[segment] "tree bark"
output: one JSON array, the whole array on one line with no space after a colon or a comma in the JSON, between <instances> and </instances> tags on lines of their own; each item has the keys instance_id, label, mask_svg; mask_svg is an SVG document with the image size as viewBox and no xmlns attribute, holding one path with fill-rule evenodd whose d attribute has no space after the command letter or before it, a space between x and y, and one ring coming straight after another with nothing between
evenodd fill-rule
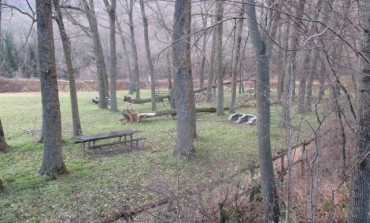
<instances>
[{"instance_id":1,"label":"tree bark","mask_svg":"<svg viewBox=\"0 0 370 223\"><path fill-rule=\"evenodd\" d=\"M144 28L144 34L145 46L148 64L149 66L150 83L151 93L151 99L152 111L155 111L156 109L156 102L155 83L155 79L154 68L151 53L149 41L148 28L148 23L145 11L145 7L144 2L143 0L140 0L140 5L143 22Z\"/></svg>"},{"instance_id":2,"label":"tree bark","mask_svg":"<svg viewBox=\"0 0 370 223\"><path fill-rule=\"evenodd\" d=\"M200 72L199 77L199 87L201 90L204 86L205 69L206 61L206 56L207 42L207 38L208 36L206 32L203 35L202 55ZM203 29L206 29L207 25L208 17L208 15L203 15L203 8L202 11L202 21Z\"/></svg>"},{"instance_id":3,"label":"tree bark","mask_svg":"<svg viewBox=\"0 0 370 223\"><path fill-rule=\"evenodd\" d=\"M5 136L1 120L0 118L0 150L1 152L5 152L7 149L7 144L5 138Z\"/></svg>"},{"instance_id":4,"label":"tree bark","mask_svg":"<svg viewBox=\"0 0 370 223\"><path fill-rule=\"evenodd\" d=\"M131 49L133 70L132 74L133 74L134 83L129 83L134 86L129 87L135 89L135 97L136 99L140 99L140 87L139 68L138 62L137 49L135 35L133 20L133 12L134 2L135 1L131 0L129 2L129 8L128 12L129 22L130 35L131 39L130 41L131 45Z\"/></svg>"},{"instance_id":5,"label":"tree bark","mask_svg":"<svg viewBox=\"0 0 370 223\"><path fill-rule=\"evenodd\" d=\"M269 54L271 45L268 44L266 40L262 38L257 20L255 5L255 0L247 0L245 5L248 18L248 24L251 40L257 56L257 74L256 79L257 111L258 115L257 124L257 130L259 153L262 187L262 192L264 207L264 222L279 222L279 210L277 193L276 189L272 158L270 136L270 105L269 101L270 97L269 63ZM272 30L272 39L276 35L276 31ZM277 27L271 27L274 29Z\"/></svg>"},{"instance_id":6,"label":"tree bark","mask_svg":"<svg viewBox=\"0 0 370 223\"><path fill-rule=\"evenodd\" d=\"M61 136L61 123L60 106L59 102L57 81L53 32L52 23L52 7L51 0L36 0L37 24L38 48L39 56L42 105L43 126L42 130L44 138L44 152L42 164L40 171L41 175L45 174L55 180L59 174L63 174L67 172L63 159L62 153Z\"/></svg>"},{"instance_id":7,"label":"tree bark","mask_svg":"<svg viewBox=\"0 0 370 223\"><path fill-rule=\"evenodd\" d=\"M74 136L78 136L82 135L82 129L80 120L78 104L77 93L76 83L73 71L73 66L71 54L71 46L70 41L65 28L63 21L63 17L60 4L60 0L53 0L55 10L56 18L56 22L58 26L62 42L63 47L63 51L66 65L69 82L70 94L71 106L72 118L73 128L73 132Z\"/></svg>"},{"instance_id":8,"label":"tree bark","mask_svg":"<svg viewBox=\"0 0 370 223\"><path fill-rule=\"evenodd\" d=\"M224 95L223 80L224 76L223 67L223 25L221 22L223 18L224 6L224 0L218 0L220 1L216 1L216 22L219 23L217 26L216 49L215 57L216 65L216 70L215 74L217 75L217 110L216 114L219 115L224 115L224 109L223 111L224 103Z\"/></svg>"},{"instance_id":9,"label":"tree bark","mask_svg":"<svg viewBox=\"0 0 370 223\"><path fill-rule=\"evenodd\" d=\"M277 94L277 99L279 102L282 98L282 96L284 88L284 77L285 75L284 68L286 52L282 49L279 49L278 53L278 57L279 59L277 63L278 78ZM288 26L286 30L284 30L285 36L283 33L284 25L282 25L280 30L279 33L279 44L283 46L285 48L287 48L287 44L288 40L290 26Z\"/></svg>"},{"instance_id":10,"label":"tree bark","mask_svg":"<svg viewBox=\"0 0 370 223\"><path fill-rule=\"evenodd\" d=\"M190 47L191 18L191 1L180 0L176 0L174 16L173 39L174 42L173 47L173 62L175 70L175 89L176 101L177 123L177 134L176 147L174 150L174 155L177 156L179 155L185 157L194 156L196 152L193 143L196 136L196 128L195 105L192 74L191 70Z\"/></svg>"},{"instance_id":11,"label":"tree bark","mask_svg":"<svg viewBox=\"0 0 370 223\"><path fill-rule=\"evenodd\" d=\"M291 51L287 52L286 71L285 77L293 82L292 96L294 99L295 93L295 87L297 60L297 52L299 44L300 39L299 38L298 31L302 28L303 24L301 19L304 12L305 0L299 0L299 6L296 10L295 16L297 20L292 32L292 39L290 43L290 47ZM283 95L283 106L280 118L280 127L287 127L288 111L290 105L289 102L289 92L285 91ZM288 89L289 85L290 85L289 80L285 84L284 89Z\"/></svg>"},{"instance_id":12,"label":"tree bark","mask_svg":"<svg viewBox=\"0 0 370 223\"><path fill-rule=\"evenodd\" d=\"M206 101L210 103L211 102L213 98L212 93L213 88L212 87L215 76L215 67L214 69L215 58L216 44L217 32L218 26L215 26L212 36L212 42L210 59L210 63L208 76L207 91L207 97Z\"/></svg>"},{"instance_id":13,"label":"tree bark","mask_svg":"<svg viewBox=\"0 0 370 223\"><path fill-rule=\"evenodd\" d=\"M362 73L358 74L357 108L356 133L355 137L354 158L354 166L351 178L349 196L348 219L348 223L370 222L369 208L370 200L370 99L370 65L368 61L362 60ZM370 32L369 34L370 26L370 0L363 0L361 7L361 26L363 27L362 52L366 59L370 60Z\"/></svg>"},{"instance_id":14,"label":"tree bark","mask_svg":"<svg viewBox=\"0 0 370 223\"><path fill-rule=\"evenodd\" d=\"M317 61L317 57L316 53L313 53L312 56L310 63L311 63L310 66L308 75L307 80L306 92L304 110L306 112L310 112L311 110L312 102L313 84L315 75L317 71L316 67Z\"/></svg>"},{"instance_id":15,"label":"tree bark","mask_svg":"<svg viewBox=\"0 0 370 223\"><path fill-rule=\"evenodd\" d=\"M311 50L307 50L307 51L304 57L303 66L303 70L299 85L298 100L298 113L304 113L305 111L304 106L305 102L306 90L308 75L310 71L311 65L311 59L312 55L313 55Z\"/></svg>"},{"instance_id":16,"label":"tree bark","mask_svg":"<svg viewBox=\"0 0 370 223\"><path fill-rule=\"evenodd\" d=\"M104 0L104 2L106 6L109 17L110 25L109 32L110 30L110 55L111 59L110 74L110 111L114 112L118 112L117 103L116 89L117 77L117 62L116 41L116 0L111 0L111 4L109 4L108 0Z\"/></svg>"},{"instance_id":17,"label":"tree bark","mask_svg":"<svg viewBox=\"0 0 370 223\"><path fill-rule=\"evenodd\" d=\"M241 48L241 44L243 27L243 19L242 19L238 22L236 38L236 43L235 54L232 66L232 73L231 94L231 100L229 113L235 113L236 107L236 93L237 77L238 65L240 61ZM241 18L244 14L244 7L240 7L240 16Z\"/></svg>"},{"instance_id":18,"label":"tree bark","mask_svg":"<svg viewBox=\"0 0 370 223\"><path fill-rule=\"evenodd\" d=\"M89 0L89 3L87 3L87 0L81 0L89 25L91 33L91 37L93 42L93 47L97 69L98 82L99 88L99 108L105 109L108 107L108 103L107 99L108 95L108 81L106 68L103 51L100 39L100 34L99 34L97 21L95 13L94 4L93 0Z\"/></svg>"},{"instance_id":19,"label":"tree bark","mask_svg":"<svg viewBox=\"0 0 370 223\"><path fill-rule=\"evenodd\" d=\"M134 78L132 72L132 68L130 56L129 52L128 52L126 43L124 35L120 23L119 25L119 21L117 18L117 26L119 34L120 34L121 40L122 45L124 53L126 57L127 70L128 74L129 82L129 87L128 92L131 96L132 95L135 89L134 90L132 83L134 82Z\"/></svg>"}]
</instances>

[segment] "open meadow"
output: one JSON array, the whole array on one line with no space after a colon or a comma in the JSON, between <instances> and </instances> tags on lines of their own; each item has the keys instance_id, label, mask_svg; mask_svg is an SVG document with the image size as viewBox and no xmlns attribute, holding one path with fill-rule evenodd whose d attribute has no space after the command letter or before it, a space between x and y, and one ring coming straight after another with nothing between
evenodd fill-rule
<instances>
[{"instance_id":1,"label":"open meadow","mask_svg":"<svg viewBox=\"0 0 370 223\"><path fill-rule=\"evenodd\" d=\"M176 138L176 122L173 118L164 116L149 118L135 124L126 124L119 121L121 114L99 109L90 99L98 94L94 92L78 92L79 108L83 135L127 129L141 130L140 137L146 137L145 143L137 150L123 150L118 153L108 153L98 154L83 150L81 144L75 144L72 135L72 127L69 94L61 91L60 98L63 132L63 155L69 174L60 177L54 181L37 173L41 165L44 144L38 142L41 128L41 93L0 93L0 115L4 128L6 140L10 147L7 153L0 155L0 177L5 183L5 192L0 195L0 222L90 222L106 218L126 207L134 208L162 198L170 198L168 204L149 210L135 218L138 222L145 221L151 222L155 218L159 222L171 222L171 214L176 215L181 212L184 218L194 220L200 218L212 223L214 217L218 217L217 204L226 199L232 185L237 185L238 190L243 191L250 187L248 173L245 169L252 159L258 161L256 126L232 124L228 120L228 112L223 116L217 116L212 113L197 113L197 124L196 157L188 161L174 158L172 153ZM271 129L272 147L274 152L285 148L285 130L279 127L279 114L280 106L274 105L271 110ZM141 105L133 104L133 111L150 112L150 103ZM118 95L118 106L121 111L125 106L121 98L128 93L120 91ZM248 106L237 111L255 115L255 107ZM198 98L196 107L215 107L215 105L207 104ZM169 108L168 104L158 103L158 110ZM141 98L149 98L149 91L144 90ZM238 95L239 102L247 95ZM233 213L230 218L238 214Z\"/></svg>"}]
</instances>

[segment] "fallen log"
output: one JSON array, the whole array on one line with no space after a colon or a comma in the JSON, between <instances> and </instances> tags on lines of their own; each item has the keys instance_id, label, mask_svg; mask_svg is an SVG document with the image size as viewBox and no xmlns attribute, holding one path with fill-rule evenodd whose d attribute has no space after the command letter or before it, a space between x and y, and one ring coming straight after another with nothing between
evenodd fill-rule
<instances>
[{"instance_id":1,"label":"fallen log","mask_svg":"<svg viewBox=\"0 0 370 223\"><path fill-rule=\"evenodd\" d=\"M176 116L176 110L172 109L168 110L164 110L150 113L142 113L132 112L128 110L122 112L122 116L120 119L121 122L131 123L130 124L136 123L145 118L163 116L167 116L171 115L172 116ZM216 112L216 108L210 107L208 108L196 108L196 113L214 113ZM229 110L228 106L223 109L225 110Z\"/></svg>"},{"instance_id":2,"label":"fallen log","mask_svg":"<svg viewBox=\"0 0 370 223\"><path fill-rule=\"evenodd\" d=\"M207 90L208 88L209 87L205 87L198 89L194 90L194 93L200 93ZM229 81L225 81L227 82L223 82L224 87L226 85L229 85L233 82ZM241 80L244 81L253 81L255 80L243 79L245 80ZM216 85L214 85L213 84L212 89L214 89L218 86ZM239 80L236 81L237 83L241 81Z\"/></svg>"},{"instance_id":3,"label":"fallen log","mask_svg":"<svg viewBox=\"0 0 370 223\"><path fill-rule=\"evenodd\" d=\"M169 202L171 200L168 198L163 198L161 199L146 203L140 206L133 209L131 207L127 206L126 206L120 211L102 220L94 222L97 223L112 223L122 218L123 218L127 221L131 220L132 221L134 216L139 214L150 209L163 205Z\"/></svg>"},{"instance_id":4,"label":"fallen log","mask_svg":"<svg viewBox=\"0 0 370 223\"><path fill-rule=\"evenodd\" d=\"M151 102L151 98L147 98L145 99L131 99L131 103L134 104L142 104ZM163 95L159 96L156 96L156 102L163 102L165 98L166 99L169 99L170 95Z\"/></svg>"}]
</instances>

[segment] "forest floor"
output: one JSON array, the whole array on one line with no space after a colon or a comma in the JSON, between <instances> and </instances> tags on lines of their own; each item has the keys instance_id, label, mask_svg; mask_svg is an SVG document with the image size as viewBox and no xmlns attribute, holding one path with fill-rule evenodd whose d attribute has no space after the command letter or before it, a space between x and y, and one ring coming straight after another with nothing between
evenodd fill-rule
<instances>
[{"instance_id":1,"label":"forest floor","mask_svg":"<svg viewBox=\"0 0 370 223\"><path fill-rule=\"evenodd\" d=\"M242 204L250 199L249 194L253 187L251 177L247 168L251 161L258 161L258 152L256 130L256 126L232 124L228 120L228 113L223 116L207 113L197 114L197 131L198 137L195 143L197 156L189 161L173 158L172 152L176 142L176 122L173 118L164 116L149 118L135 124L122 124L119 120L121 114L99 109L91 100L98 92L78 92L80 117L84 135L133 128L142 131L139 136L147 138L141 149L101 155L88 153L82 149L80 144L73 143L69 92L60 92L60 98L63 132L63 157L70 174L60 176L55 182L39 174L43 153L43 144L38 143L41 130L41 93L0 93L0 112L6 140L10 147L7 153L0 155L0 178L4 180L5 191L0 194L0 222L94 222L111 216L125 209L133 209L147 203L166 198L170 199L166 204L153 209L149 209L134 218L134 222L171 222L175 219L182 219L187 222L218 222L222 214L231 222L258 222L261 217L261 200L260 195L253 198L253 205L247 206ZM279 126L280 105L273 105L271 109L271 131L272 149L274 154L286 148L286 130ZM294 143L313 136L311 128L316 125L312 114L302 116L295 113L294 118L296 123L293 138ZM237 103L244 106L237 111L249 114L256 114L255 103L248 94L239 94ZM150 112L150 104L133 105L133 111L142 112ZM205 103L201 93L196 99L198 107L216 107L213 103ZM127 91L118 91L118 109L126 108L122 100ZM158 103L158 110L165 110L170 105ZM141 98L149 98L149 90L143 90ZM249 216L240 213L246 213L247 208ZM226 206L220 209L220 204ZM229 103L227 98L225 104Z\"/></svg>"}]
</instances>

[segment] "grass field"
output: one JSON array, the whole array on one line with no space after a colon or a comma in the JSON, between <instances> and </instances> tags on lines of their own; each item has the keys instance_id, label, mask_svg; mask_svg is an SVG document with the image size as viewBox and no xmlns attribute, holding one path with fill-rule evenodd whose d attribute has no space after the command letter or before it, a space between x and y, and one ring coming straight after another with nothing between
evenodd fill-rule
<instances>
[{"instance_id":1,"label":"grass field","mask_svg":"<svg viewBox=\"0 0 370 223\"><path fill-rule=\"evenodd\" d=\"M132 128L141 130L140 137L147 137L143 149L106 156L100 156L84 152L79 144L73 144L71 116L69 94L62 91L60 98L63 132L63 153L65 162L70 174L61 176L55 182L38 174L42 159L43 145L37 142L41 125L41 102L40 93L10 93L0 94L0 115L4 128L6 140L10 147L8 153L0 154L0 176L5 184L5 192L0 195L0 222L89 222L106 217L127 205L134 207L164 195L173 194L191 197L191 190L227 176L246 166L251 159L257 159L257 142L255 126L237 125L228 122L228 116L217 116L213 114L197 114L197 128L198 138L195 144L197 152L195 159L187 161L177 159L172 156L172 150L175 145L176 135L176 123L174 119L165 116L150 118L136 124L123 124L119 122L120 114L100 109L91 102L91 98L96 96L97 92L78 92L79 108L83 134L90 134ZM273 151L277 151L285 147L285 130L278 127L280 107L274 105L271 110L272 130L271 134ZM150 112L150 104L132 106L134 111ZM124 105L121 99L128 92L118 92L119 102L118 106L121 111ZM255 108L241 108L239 112L255 114ZM197 107L216 107L199 101ZM149 97L149 92L144 90L141 98ZM158 104L158 110L165 110L164 104Z\"/></svg>"}]
</instances>

